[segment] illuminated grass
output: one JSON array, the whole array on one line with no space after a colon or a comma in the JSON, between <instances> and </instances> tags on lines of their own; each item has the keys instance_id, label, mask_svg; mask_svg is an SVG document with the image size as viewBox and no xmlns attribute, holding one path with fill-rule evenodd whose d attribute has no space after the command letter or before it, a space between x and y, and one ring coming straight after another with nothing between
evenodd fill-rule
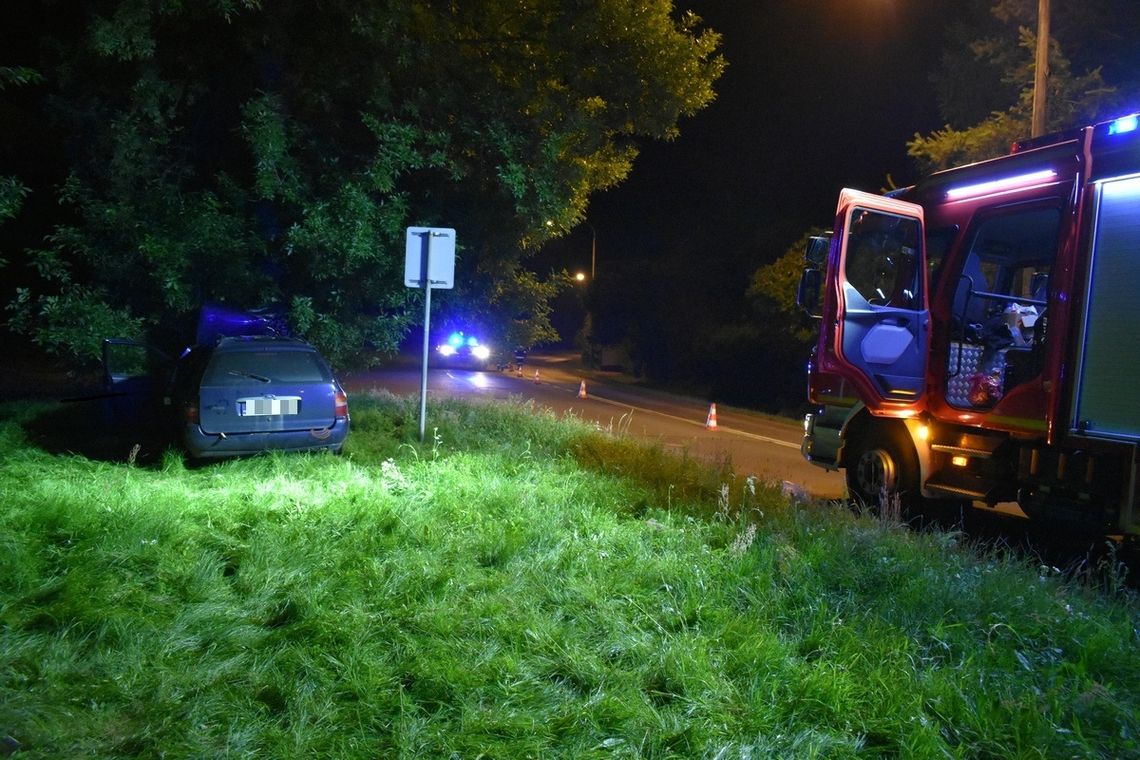
<instances>
[{"instance_id":1,"label":"illuminated grass","mask_svg":"<svg viewBox=\"0 0 1140 760\"><path fill-rule=\"evenodd\" d=\"M1137 757L1140 617L1132 597L1067 586L1055 573L964 548L954 533L917 535L824 505L789 506L775 491L639 444L516 407L474 407L450 401L433 408L427 443L418 443L414 403L383 396L354 401L354 431L344 456L270 456L190 468L172 453L145 467L52 455L28 444L18 424L0 424L0 732L21 742L20 757L654 757Z\"/></svg>"}]
</instances>

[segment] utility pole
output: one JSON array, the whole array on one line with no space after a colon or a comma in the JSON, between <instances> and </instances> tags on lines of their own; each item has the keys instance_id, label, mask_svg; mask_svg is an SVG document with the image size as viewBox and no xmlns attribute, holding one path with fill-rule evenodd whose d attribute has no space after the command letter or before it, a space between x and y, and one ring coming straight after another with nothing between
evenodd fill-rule
<instances>
[{"instance_id":1,"label":"utility pole","mask_svg":"<svg viewBox=\"0 0 1140 760\"><path fill-rule=\"evenodd\" d=\"M1037 39L1035 65L1035 76L1033 96L1031 137L1037 137L1045 133L1046 127L1046 95L1049 70L1050 0L1038 0L1038 11Z\"/></svg>"}]
</instances>

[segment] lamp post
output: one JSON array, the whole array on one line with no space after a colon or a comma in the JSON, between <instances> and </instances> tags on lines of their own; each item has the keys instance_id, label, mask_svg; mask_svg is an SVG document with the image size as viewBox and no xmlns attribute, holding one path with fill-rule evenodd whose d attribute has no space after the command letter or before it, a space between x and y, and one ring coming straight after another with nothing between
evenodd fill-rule
<instances>
[{"instance_id":1,"label":"lamp post","mask_svg":"<svg viewBox=\"0 0 1140 760\"><path fill-rule=\"evenodd\" d=\"M598 355L599 350L593 331L593 305L592 298L587 307L587 316L589 328L587 332L589 353L588 362L589 366L594 367L599 366ZM592 235L591 246L590 291L596 296L597 292L596 279L596 249L597 235L596 230L590 222L583 219L583 223L589 227Z\"/></svg>"},{"instance_id":2,"label":"lamp post","mask_svg":"<svg viewBox=\"0 0 1140 760\"><path fill-rule=\"evenodd\" d=\"M596 274L596 239L597 237L596 230L592 224L584 220L582 223L589 227L592 233L591 256L591 262L590 277L592 283L594 281Z\"/></svg>"},{"instance_id":3,"label":"lamp post","mask_svg":"<svg viewBox=\"0 0 1140 760\"><path fill-rule=\"evenodd\" d=\"M1046 126L1046 96L1048 73L1049 32L1050 18L1050 0L1038 0L1038 17L1033 98L1031 132L1031 137L1037 137L1045 133Z\"/></svg>"}]
</instances>

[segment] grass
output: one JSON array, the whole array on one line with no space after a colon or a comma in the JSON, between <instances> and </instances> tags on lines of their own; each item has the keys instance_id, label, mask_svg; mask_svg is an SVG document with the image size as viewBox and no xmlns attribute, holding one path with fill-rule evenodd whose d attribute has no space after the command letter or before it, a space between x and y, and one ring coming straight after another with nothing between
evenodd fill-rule
<instances>
[{"instance_id":1,"label":"grass","mask_svg":"<svg viewBox=\"0 0 1140 760\"><path fill-rule=\"evenodd\" d=\"M8 406L0 417L0 591L0 734L20 743L15 757L170 758L229 757L557 758L1140 757L1140 616L1130 591L1089 588L1051 569L983 551L952 532L917 533L831 504L789 504L777 488L667 454L661 449L516 405L472 406L453 401L432 405L427 442L418 443L416 403L381 394L353 400L354 429L344 456L274 455L191 468L174 452L112 462L56 453L35 434L37 412Z\"/></svg>"}]
</instances>

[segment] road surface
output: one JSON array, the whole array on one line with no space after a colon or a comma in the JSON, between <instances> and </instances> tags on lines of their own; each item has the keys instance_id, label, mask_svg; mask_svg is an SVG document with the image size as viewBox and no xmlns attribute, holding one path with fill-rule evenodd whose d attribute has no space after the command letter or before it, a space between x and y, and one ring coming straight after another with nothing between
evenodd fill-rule
<instances>
[{"instance_id":1,"label":"road surface","mask_svg":"<svg viewBox=\"0 0 1140 760\"><path fill-rule=\"evenodd\" d=\"M665 449L711 462L728 462L740 478L752 475L765 482L791 483L817 498L841 498L845 491L842 475L813 466L804 460L799 451L803 428L796 422L717 404L715 429L708 428L710 402L641 388L593 373L583 372L572 355L551 354L530 357L523 372L476 371L430 367L428 381L428 423L430 427L431 398L446 395L486 400L531 399L561 415L572 414L606 429L660 442ZM380 369L342 376L341 380L350 395L385 388L394 394L420 396L421 364L405 360ZM583 381L586 386L585 398L580 397Z\"/></svg>"}]
</instances>

